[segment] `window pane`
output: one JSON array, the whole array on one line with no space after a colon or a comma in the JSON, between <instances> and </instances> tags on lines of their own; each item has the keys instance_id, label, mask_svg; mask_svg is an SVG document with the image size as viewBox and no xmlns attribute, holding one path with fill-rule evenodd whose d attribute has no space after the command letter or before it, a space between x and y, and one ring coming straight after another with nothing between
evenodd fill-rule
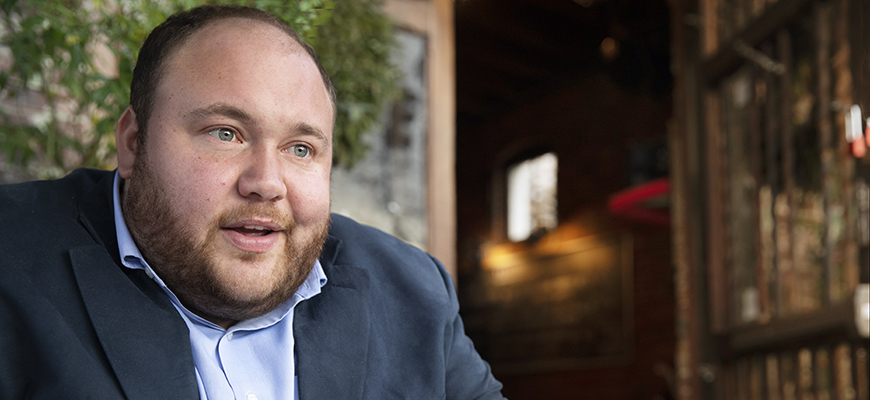
<instances>
[{"instance_id":1,"label":"window pane","mask_svg":"<svg viewBox=\"0 0 870 400\"><path fill-rule=\"evenodd\" d=\"M551 152L519 163L512 166L508 169L508 183L507 187L508 197L508 238L512 241L521 241L530 237L533 233L543 230L555 228L557 224L556 207L557 169L558 164L556 154Z\"/></svg>"}]
</instances>

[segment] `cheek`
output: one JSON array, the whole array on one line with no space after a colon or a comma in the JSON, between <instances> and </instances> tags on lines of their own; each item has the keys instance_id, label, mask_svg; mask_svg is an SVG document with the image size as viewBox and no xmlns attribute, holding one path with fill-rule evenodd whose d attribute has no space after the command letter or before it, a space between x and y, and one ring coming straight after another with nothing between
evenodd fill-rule
<instances>
[{"instance_id":1,"label":"cheek","mask_svg":"<svg viewBox=\"0 0 870 400\"><path fill-rule=\"evenodd\" d=\"M171 177L167 183L167 191L173 200L182 216L190 222L196 224L199 219L206 220L225 198L231 187L232 180L229 173L221 173L218 163L206 161L199 157L191 156L177 158L170 168L163 169L167 176Z\"/></svg>"},{"instance_id":2,"label":"cheek","mask_svg":"<svg viewBox=\"0 0 870 400\"><path fill-rule=\"evenodd\" d=\"M291 204L294 216L299 221L318 221L327 217L330 210L330 197L329 180L328 175L324 178L323 176L312 177L303 181L299 180L294 182Z\"/></svg>"},{"instance_id":3,"label":"cheek","mask_svg":"<svg viewBox=\"0 0 870 400\"><path fill-rule=\"evenodd\" d=\"M192 165L188 170L188 174L185 180L193 196L197 198L199 202L212 203L221 202L232 188L236 179L231 172L216 162L204 162L200 161Z\"/></svg>"}]
</instances>

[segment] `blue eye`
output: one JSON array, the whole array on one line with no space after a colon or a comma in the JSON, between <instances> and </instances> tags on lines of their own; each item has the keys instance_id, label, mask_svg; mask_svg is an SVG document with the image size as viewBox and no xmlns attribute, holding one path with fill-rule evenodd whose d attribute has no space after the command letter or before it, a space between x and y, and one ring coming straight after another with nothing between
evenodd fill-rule
<instances>
[{"instance_id":1,"label":"blue eye","mask_svg":"<svg viewBox=\"0 0 870 400\"><path fill-rule=\"evenodd\" d=\"M235 140L235 134L232 130L225 128L216 128L208 132L208 134L222 141L229 142Z\"/></svg>"},{"instance_id":2,"label":"blue eye","mask_svg":"<svg viewBox=\"0 0 870 400\"><path fill-rule=\"evenodd\" d=\"M306 146L302 145L296 145L291 147L291 149L294 155L301 158L307 157L310 153L310 149Z\"/></svg>"}]
</instances>

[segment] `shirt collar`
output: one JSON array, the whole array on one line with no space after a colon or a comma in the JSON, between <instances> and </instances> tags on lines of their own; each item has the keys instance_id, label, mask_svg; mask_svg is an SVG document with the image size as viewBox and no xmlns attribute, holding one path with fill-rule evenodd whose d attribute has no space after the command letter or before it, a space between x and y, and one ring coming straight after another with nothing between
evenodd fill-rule
<instances>
[{"instance_id":1,"label":"shirt collar","mask_svg":"<svg viewBox=\"0 0 870 400\"><path fill-rule=\"evenodd\" d=\"M126 268L144 270L148 276L166 291L173 303L187 311L189 317L194 316L180 304L176 297L145 261L132 238L123 216L120 197L120 187L122 179L116 169L113 186L113 209L117 241L122 265ZM308 277L297 290L294 296L276 309L260 317L247 321L242 321L233 326L232 330L245 329L257 329L273 325L282 319L289 313L298 302L312 297L320 293L322 288L327 282L327 277L318 258ZM201 322L210 323L198 317Z\"/></svg>"},{"instance_id":2,"label":"shirt collar","mask_svg":"<svg viewBox=\"0 0 870 400\"><path fill-rule=\"evenodd\" d=\"M125 267L133 269L147 269L140 265L128 261L128 256L135 259L144 260L129 231L124 218L121 207L120 190L120 186L122 179L116 170L113 185L113 209L116 235L118 244L121 262Z\"/></svg>"}]
</instances>

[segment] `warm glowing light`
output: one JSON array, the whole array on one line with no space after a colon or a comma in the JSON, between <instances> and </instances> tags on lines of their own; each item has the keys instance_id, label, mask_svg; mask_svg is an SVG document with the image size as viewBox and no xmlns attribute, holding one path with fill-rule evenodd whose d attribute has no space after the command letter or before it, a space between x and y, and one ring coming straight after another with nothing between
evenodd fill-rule
<instances>
[{"instance_id":1,"label":"warm glowing light","mask_svg":"<svg viewBox=\"0 0 870 400\"><path fill-rule=\"evenodd\" d=\"M611 37L608 37L601 41L600 50L603 58L607 61L612 61L618 57L620 50L620 46L619 42L615 39Z\"/></svg>"},{"instance_id":2,"label":"warm glowing light","mask_svg":"<svg viewBox=\"0 0 870 400\"><path fill-rule=\"evenodd\" d=\"M526 265L530 258L556 256L571 252L578 247L591 248L602 246L598 237L592 235L580 224L576 222L566 222L543 237L533 244L525 243L508 242L484 245L481 250L482 255L481 262L482 269L491 271L502 270ZM591 251L586 257L596 257Z\"/></svg>"}]
</instances>

